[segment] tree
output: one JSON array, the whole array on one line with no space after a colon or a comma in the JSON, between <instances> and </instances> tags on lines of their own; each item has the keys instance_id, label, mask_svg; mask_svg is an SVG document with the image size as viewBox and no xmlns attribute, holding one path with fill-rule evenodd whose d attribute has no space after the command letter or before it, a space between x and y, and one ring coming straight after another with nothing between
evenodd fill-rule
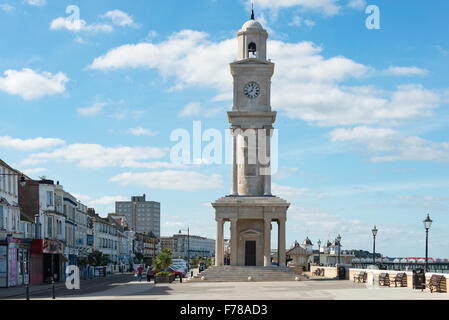
<instances>
[{"instance_id":1,"label":"tree","mask_svg":"<svg viewBox=\"0 0 449 320\"><path fill-rule=\"evenodd\" d=\"M153 263L155 269L158 270L163 269L166 273L172 262L173 258L173 254L171 250L169 249L163 249L156 258Z\"/></svg>"},{"instance_id":2,"label":"tree","mask_svg":"<svg viewBox=\"0 0 449 320\"><path fill-rule=\"evenodd\" d=\"M104 253L101 252L96 250L89 254L88 259L89 264L93 266L106 266L110 261L109 257L102 254Z\"/></svg>"},{"instance_id":3,"label":"tree","mask_svg":"<svg viewBox=\"0 0 449 320\"><path fill-rule=\"evenodd\" d=\"M135 261L136 263L140 263L143 259L143 254L138 252L138 253L135 254Z\"/></svg>"}]
</instances>

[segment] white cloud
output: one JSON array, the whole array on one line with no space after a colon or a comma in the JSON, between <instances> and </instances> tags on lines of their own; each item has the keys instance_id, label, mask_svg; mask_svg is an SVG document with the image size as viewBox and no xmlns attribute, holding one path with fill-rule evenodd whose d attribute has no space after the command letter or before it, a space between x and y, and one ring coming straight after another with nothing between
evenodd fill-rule
<instances>
[{"instance_id":1,"label":"white cloud","mask_svg":"<svg viewBox=\"0 0 449 320\"><path fill-rule=\"evenodd\" d=\"M30 155L30 158L41 160L52 160L73 162L77 162L81 167L92 168L99 168L120 166L127 161L132 161L162 158L166 155L166 150L150 147L130 147L126 146L112 147L106 147L96 144L73 144L55 150L48 153L38 153Z\"/></svg>"},{"instance_id":2,"label":"white cloud","mask_svg":"<svg viewBox=\"0 0 449 320\"><path fill-rule=\"evenodd\" d=\"M310 11L319 12L327 16L332 16L338 14L341 8L338 4L337 5L338 0L275 0L277 1L269 0L257 0L257 7L262 9L266 9L277 10L286 8L299 7L306 11Z\"/></svg>"},{"instance_id":3,"label":"white cloud","mask_svg":"<svg viewBox=\"0 0 449 320\"><path fill-rule=\"evenodd\" d=\"M0 4L0 10L4 11L5 12L10 13L15 10L15 7L8 4Z\"/></svg>"},{"instance_id":4,"label":"white cloud","mask_svg":"<svg viewBox=\"0 0 449 320\"><path fill-rule=\"evenodd\" d=\"M159 133L154 131L138 126L140 127L134 128L130 128L128 131L129 134L136 136L150 136L150 137L159 135L157 134Z\"/></svg>"},{"instance_id":5,"label":"white cloud","mask_svg":"<svg viewBox=\"0 0 449 320\"><path fill-rule=\"evenodd\" d=\"M29 168L27 169L20 170L23 172L27 175L30 176L35 174L45 172L49 170L45 168Z\"/></svg>"},{"instance_id":6,"label":"white cloud","mask_svg":"<svg viewBox=\"0 0 449 320\"><path fill-rule=\"evenodd\" d=\"M224 109L222 107L214 108L208 108L204 107L198 102L192 102L185 106L178 115L178 117L186 118L189 117L199 116L206 117L210 117L214 116Z\"/></svg>"},{"instance_id":7,"label":"white cloud","mask_svg":"<svg viewBox=\"0 0 449 320\"><path fill-rule=\"evenodd\" d=\"M82 202L86 202L91 200L91 197L88 195L73 193L72 195L78 200Z\"/></svg>"},{"instance_id":8,"label":"white cloud","mask_svg":"<svg viewBox=\"0 0 449 320\"><path fill-rule=\"evenodd\" d=\"M272 184L272 188L273 194L290 200L299 199L303 198L306 193L310 190L306 188L298 188L287 186L280 185L276 184Z\"/></svg>"},{"instance_id":9,"label":"white cloud","mask_svg":"<svg viewBox=\"0 0 449 320\"><path fill-rule=\"evenodd\" d=\"M94 116L99 114L107 104L107 103L102 102L98 102L89 107L83 108L79 108L78 107L77 112L79 115L89 117Z\"/></svg>"},{"instance_id":10,"label":"white cloud","mask_svg":"<svg viewBox=\"0 0 449 320\"><path fill-rule=\"evenodd\" d=\"M413 161L424 161L445 162L449 162L449 142L435 142L427 140L414 136L407 137L402 135L397 131L391 129L383 128L358 127L351 129L344 129L342 128L333 130L330 134L331 142L354 143L361 151L370 153L370 160L373 162Z\"/></svg>"},{"instance_id":11,"label":"white cloud","mask_svg":"<svg viewBox=\"0 0 449 320\"><path fill-rule=\"evenodd\" d=\"M111 50L103 56L96 58L89 67L93 69L102 70L106 70L148 68L157 69L164 78L175 77L177 81L174 87L180 89L187 85L213 86L223 92L228 92L232 78L229 72L223 72L233 59L235 54L235 40L228 40L218 43L211 42L207 39L208 35L206 33L189 30L184 30L173 35L167 40L158 44L148 43L141 43L133 45L124 45Z\"/></svg>"},{"instance_id":12,"label":"white cloud","mask_svg":"<svg viewBox=\"0 0 449 320\"><path fill-rule=\"evenodd\" d=\"M117 10L112 10L107 12L103 15L101 17L110 19L111 20L113 24L123 27L133 27L135 28L139 27L134 21L132 17L126 13L120 10L115 9Z\"/></svg>"},{"instance_id":13,"label":"white cloud","mask_svg":"<svg viewBox=\"0 0 449 320\"><path fill-rule=\"evenodd\" d=\"M223 187L222 178L220 175L215 174L210 176L192 171L164 171L160 172L144 172L134 173L128 172L113 177L108 180L111 182L117 182L124 186L135 185L152 189L173 190L180 191L193 192L201 190L219 189Z\"/></svg>"},{"instance_id":14,"label":"white cloud","mask_svg":"<svg viewBox=\"0 0 449 320\"><path fill-rule=\"evenodd\" d=\"M50 26L50 30L58 30L65 29L71 32L77 33L80 32L104 32L108 33L113 31L113 27L107 24L94 24L88 25L86 21L81 19L75 19L60 17L58 17L51 22Z\"/></svg>"},{"instance_id":15,"label":"white cloud","mask_svg":"<svg viewBox=\"0 0 449 320\"><path fill-rule=\"evenodd\" d=\"M268 41L268 54L276 64L276 72L273 79L272 98L272 105L284 112L291 118L301 119L313 125L326 126L380 124L392 124L413 118L432 115L432 111L442 102L442 93L426 89L421 85L402 85L391 91L382 90L372 86L345 86L344 81L354 79L362 80L375 72L373 68L363 65L343 56L325 58L322 54L323 49L311 42L289 43L281 41ZM184 30L173 35L165 41L156 44L146 43L120 46L95 59L89 68L103 70L147 68L158 70L162 77L174 79L174 88L181 89L189 86L215 87L216 95L213 101L221 101L232 98L232 78L229 71L229 62L234 60L237 50L237 41L233 39L216 42L210 41L206 33L189 30ZM204 114L202 108L196 103L188 105L179 116Z\"/></svg>"},{"instance_id":16,"label":"white cloud","mask_svg":"<svg viewBox=\"0 0 449 320\"><path fill-rule=\"evenodd\" d=\"M273 175L273 178L279 179L283 179L292 177L293 175L299 171L298 168L281 168L280 171L279 169L275 175ZM301 172L300 173L301 175Z\"/></svg>"},{"instance_id":17,"label":"white cloud","mask_svg":"<svg viewBox=\"0 0 449 320\"><path fill-rule=\"evenodd\" d=\"M62 139L48 138L44 138L40 137L32 139L28 139L24 140L7 136L0 136L0 147L5 147L15 149L21 151L33 151L42 149L46 149L63 145L65 143ZM31 164L30 162L27 164Z\"/></svg>"},{"instance_id":18,"label":"white cloud","mask_svg":"<svg viewBox=\"0 0 449 320\"><path fill-rule=\"evenodd\" d=\"M200 104L199 102L192 102L194 103L190 103L184 107L184 109L180 112L178 116L181 117L190 117L199 115L201 113Z\"/></svg>"},{"instance_id":19,"label":"white cloud","mask_svg":"<svg viewBox=\"0 0 449 320\"><path fill-rule=\"evenodd\" d=\"M168 162L160 162L156 161L152 162L141 162L132 160L128 160L121 163L121 167L127 168L138 169L183 169L188 167L186 165L170 163Z\"/></svg>"},{"instance_id":20,"label":"white cloud","mask_svg":"<svg viewBox=\"0 0 449 320\"><path fill-rule=\"evenodd\" d=\"M157 37L158 33L156 32L158 31L152 30L151 31L150 30L145 38L145 41L149 42L153 41L153 39Z\"/></svg>"},{"instance_id":21,"label":"white cloud","mask_svg":"<svg viewBox=\"0 0 449 320\"><path fill-rule=\"evenodd\" d=\"M348 7L353 9L362 10L366 8L367 6L367 2L364 0L350 0L347 4Z\"/></svg>"},{"instance_id":22,"label":"white cloud","mask_svg":"<svg viewBox=\"0 0 449 320\"><path fill-rule=\"evenodd\" d=\"M435 48L444 56L445 56L449 55L449 50L448 50L444 48L439 45L436 45Z\"/></svg>"},{"instance_id":23,"label":"white cloud","mask_svg":"<svg viewBox=\"0 0 449 320\"><path fill-rule=\"evenodd\" d=\"M417 75L424 76L428 74L429 72L428 70L419 68L414 66L410 67L405 67L391 66L386 70L384 72L385 74L390 75L400 76Z\"/></svg>"},{"instance_id":24,"label":"white cloud","mask_svg":"<svg viewBox=\"0 0 449 320\"><path fill-rule=\"evenodd\" d=\"M5 77L0 77L0 90L12 95L19 95L25 100L29 100L38 99L44 96L49 96L63 93L66 89L65 86L69 79L64 73L60 72L54 75L48 72L39 73L29 68L24 68L20 71L14 70L8 70L4 72Z\"/></svg>"},{"instance_id":25,"label":"white cloud","mask_svg":"<svg viewBox=\"0 0 449 320\"><path fill-rule=\"evenodd\" d=\"M303 23L307 26L309 27L313 27L315 24L315 22L311 20L307 19L302 19L302 18L298 16L294 16L292 20L289 24L291 26L301 27Z\"/></svg>"},{"instance_id":26,"label":"white cloud","mask_svg":"<svg viewBox=\"0 0 449 320\"><path fill-rule=\"evenodd\" d=\"M115 202L122 201L127 201L128 199L124 197L120 196L103 196L101 198L89 201L89 206L102 205L108 205L115 204Z\"/></svg>"},{"instance_id":27,"label":"white cloud","mask_svg":"<svg viewBox=\"0 0 449 320\"><path fill-rule=\"evenodd\" d=\"M46 0L22 0L26 3L31 6L42 6L46 5Z\"/></svg>"}]
</instances>

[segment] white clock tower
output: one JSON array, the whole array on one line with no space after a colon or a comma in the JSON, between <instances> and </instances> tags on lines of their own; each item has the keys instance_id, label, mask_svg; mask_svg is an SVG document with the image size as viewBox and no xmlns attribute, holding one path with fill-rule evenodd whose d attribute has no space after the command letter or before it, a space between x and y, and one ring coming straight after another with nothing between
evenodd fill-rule
<instances>
[{"instance_id":1,"label":"white clock tower","mask_svg":"<svg viewBox=\"0 0 449 320\"><path fill-rule=\"evenodd\" d=\"M212 204L216 212L217 230L216 253L216 265L220 266L224 264L223 228L224 222L231 222L231 265L240 266L264 266L268 267L272 265L271 252L271 240L272 222L276 222L278 227L278 255L275 260L281 267L285 267L285 228L287 211L290 205L285 200L272 196L271 189L271 138L277 113L271 110L271 79L274 73L275 66L267 57L267 44L268 34L261 24L255 20L253 11L251 19L245 23L237 35L238 43L238 59L231 64L231 72L234 79L234 96L233 109L228 114L233 142L233 159L231 179L231 194L218 200Z\"/></svg>"}]
</instances>

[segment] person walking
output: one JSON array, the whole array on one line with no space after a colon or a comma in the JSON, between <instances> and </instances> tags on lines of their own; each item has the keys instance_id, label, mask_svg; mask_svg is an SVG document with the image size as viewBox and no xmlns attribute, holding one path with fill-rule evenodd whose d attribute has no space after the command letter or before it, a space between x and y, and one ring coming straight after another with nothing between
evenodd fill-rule
<instances>
[{"instance_id":1,"label":"person walking","mask_svg":"<svg viewBox=\"0 0 449 320\"><path fill-rule=\"evenodd\" d=\"M138 281L140 282L142 281L142 277L143 271L144 270L141 264L139 264L139 265L136 271L137 271L137 273Z\"/></svg>"},{"instance_id":2,"label":"person walking","mask_svg":"<svg viewBox=\"0 0 449 320\"><path fill-rule=\"evenodd\" d=\"M152 273L152 269L149 265L147 268L146 274L147 278L147 282L151 282Z\"/></svg>"}]
</instances>

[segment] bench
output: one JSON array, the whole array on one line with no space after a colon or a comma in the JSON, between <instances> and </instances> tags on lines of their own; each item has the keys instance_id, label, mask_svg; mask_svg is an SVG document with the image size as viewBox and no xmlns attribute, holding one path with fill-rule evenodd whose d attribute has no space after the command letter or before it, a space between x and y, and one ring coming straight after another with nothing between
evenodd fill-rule
<instances>
[{"instance_id":1,"label":"bench","mask_svg":"<svg viewBox=\"0 0 449 320\"><path fill-rule=\"evenodd\" d=\"M382 273L379 277L379 285L382 286L388 286L388 287L390 286L390 282L389 275L388 273Z\"/></svg>"},{"instance_id":2,"label":"bench","mask_svg":"<svg viewBox=\"0 0 449 320\"><path fill-rule=\"evenodd\" d=\"M367 275L366 271L361 271L358 275L354 275L353 281L356 282L356 279L359 283L363 282L364 284L367 280Z\"/></svg>"},{"instance_id":3,"label":"bench","mask_svg":"<svg viewBox=\"0 0 449 320\"><path fill-rule=\"evenodd\" d=\"M401 287L405 287L408 285L406 284L407 278L405 273L398 273L394 280L395 286L396 288L399 283L400 288Z\"/></svg>"},{"instance_id":4,"label":"bench","mask_svg":"<svg viewBox=\"0 0 449 320\"><path fill-rule=\"evenodd\" d=\"M432 275L430 279L428 284L425 286L429 288L432 293L433 293L433 290L436 290L438 292L442 292L442 290L441 286L443 282L445 279L443 275Z\"/></svg>"}]
</instances>

